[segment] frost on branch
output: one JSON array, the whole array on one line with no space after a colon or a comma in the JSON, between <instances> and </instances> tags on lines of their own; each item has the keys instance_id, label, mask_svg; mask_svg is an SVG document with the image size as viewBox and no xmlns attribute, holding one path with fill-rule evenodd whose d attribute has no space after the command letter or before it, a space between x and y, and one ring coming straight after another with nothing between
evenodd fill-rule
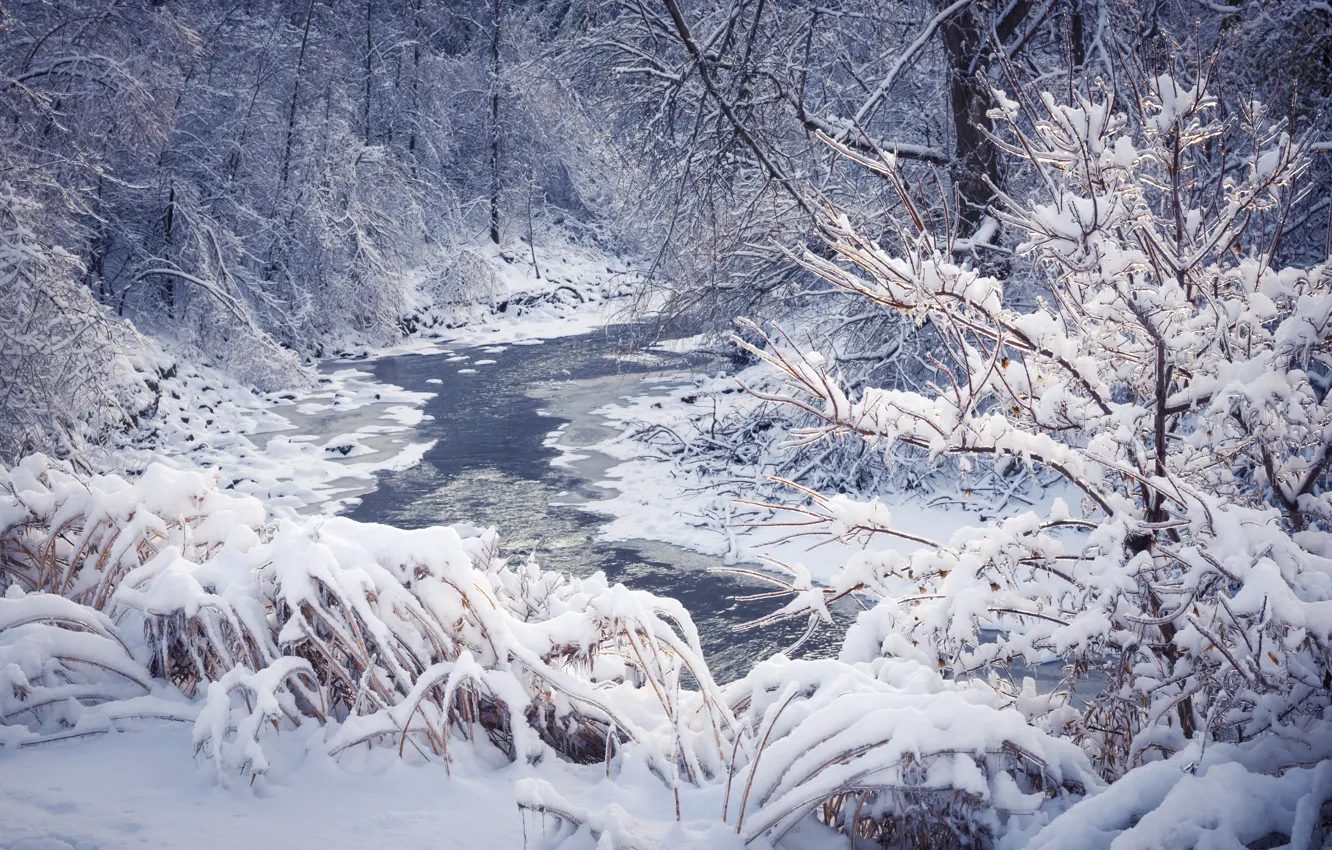
<instances>
[{"instance_id":1,"label":"frost on branch","mask_svg":"<svg viewBox=\"0 0 1332 850\"><path fill-rule=\"evenodd\" d=\"M801 445L852 432L885 449L904 445L942 456L1008 459L1060 475L1066 494L1050 511L1019 514L933 542L896 527L884 506L811 494L802 518L846 539L878 535L906 538L918 547L909 555L867 552L854 556L806 611L852 592L875 602L848 634L842 661L864 665L899 656L948 669L957 682L988 680L1037 727L1079 744L1112 783L1164 758L1200 773L1224 762L1256 784L1332 755L1332 731L1325 717L1332 685L1332 507L1327 489L1332 406L1327 393L1332 280L1330 266L1282 267L1274 262L1281 219L1300 198L1301 146L1252 103L1239 120L1224 120L1204 79L1190 85L1163 75L1147 81L1135 102L1117 103L1107 94L996 96L1006 150L1031 170L1030 192L1005 196L997 215L1020 236L1042 294L1031 307L1012 306L1004 282L956 261L916 208L896 162L861 159L896 187L910 223L900 250L888 251L834 211L824 224L833 259L809 252L797 259L815 275L878 306L933 325L940 335L937 380L921 391L843 390L833 361L766 334L763 346L740 343L785 374L795 392L764 396L808 411L818 423L793 435ZM1065 681L1049 695L1025 694L995 673L1004 667L1062 661Z\"/></svg>"}]
</instances>

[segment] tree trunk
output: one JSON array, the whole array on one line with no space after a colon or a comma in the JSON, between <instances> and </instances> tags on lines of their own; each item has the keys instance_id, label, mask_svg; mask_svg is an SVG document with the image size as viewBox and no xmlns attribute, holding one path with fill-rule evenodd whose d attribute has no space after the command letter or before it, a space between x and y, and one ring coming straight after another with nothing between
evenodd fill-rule
<instances>
[{"instance_id":1,"label":"tree trunk","mask_svg":"<svg viewBox=\"0 0 1332 850\"><path fill-rule=\"evenodd\" d=\"M304 62L314 7L314 0L309 0L298 57L292 96L289 109L287 130L281 169L281 188L285 190L289 180L290 161L294 142L295 127L302 76Z\"/></svg>"},{"instance_id":2,"label":"tree trunk","mask_svg":"<svg viewBox=\"0 0 1332 850\"><path fill-rule=\"evenodd\" d=\"M960 236L969 236L975 232L995 194L991 187L1000 185L997 150L986 134L994 129L987 114L990 99L986 85L976 72L984 63L977 61L985 47L985 31L978 20L973 7L967 7L942 23L940 28L950 71L950 105L955 138L955 155L950 171L960 207L957 213Z\"/></svg>"},{"instance_id":3,"label":"tree trunk","mask_svg":"<svg viewBox=\"0 0 1332 850\"><path fill-rule=\"evenodd\" d=\"M499 199L501 186L500 175L500 154L501 134L499 120L500 96L500 61L501 9L500 0L493 0L493 20L491 46L491 72L490 77L491 99L490 110L491 126L490 141L491 151L490 236L493 243L500 244L500 226Z\"/></svg>"},{"instance_id":4,"label":"tree trunk","mask_svg":"<svg viewBox=\"0 0 1332 850\"><path fill-rule=\"evenodd\" d=\"M170 187L168 200L164 217L164 242L169 247L173 241L173 237L176 194L173 181ZM168 318L173 317L175 304L175 284L174 277L165 274L162 278L162 292L166 307Z\"/></svg>"},{"instance_id":5,"label":"tree trunk","mask_svg":"<svg viewBox=\"0 0 1332 850\"><path fill-rule=\"evenodd\" d=\"M370 121L373 73L373 0L366 0L366 19L365 72L364 123L364 138L366 146L371 143L371 125Z\"/></svg>"},{"instance_id":6,"label":"tree trunk","mask_svg":"<svg viewBox=\"0 0 1332 850\"><path fill-rule=\"evenodd\" d=\"M1085 23L1082 2L1071 3L1068 13L1069 43L1070 60L1074 69L1081 69L1086 62L1085 49Z\"/></svg>"},{"instance_id":7,"label":"tree trunk","mask_svg":"<svg viewBox=\"0 0 1332 850\"><path fill-rule=\"evenodd\" d=\"M422 52L423 27L421 17L421 0L417 0L414 4L413 66L413 73L411 87L411 105L409 123L409 141L408 148L409 154L413 155L412 167L414 176L416 167L415 156L417 141L417 129L419 110L420 64Z\"/></svg>"},{"instance_id":8,"label":"tree trunk","mask_svg":"<svg viewBox=\"0 0 1332 850\"><path fill-rule=\"evenodd\" d=\"M529 177L529 182L527 198L528 239L532 262L536 279L541 280L541 275L535 250L532 202L532 198L533 180Z\"/></svg>"}]
</instances>

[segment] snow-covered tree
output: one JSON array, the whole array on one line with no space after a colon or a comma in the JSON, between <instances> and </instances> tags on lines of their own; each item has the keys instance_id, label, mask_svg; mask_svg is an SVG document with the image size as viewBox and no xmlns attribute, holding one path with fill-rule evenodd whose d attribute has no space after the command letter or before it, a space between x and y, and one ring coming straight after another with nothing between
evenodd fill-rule
<instances>
[{"instance_id":1,"label":"snow-covered tree","mask_svg":"<svg viewBox=\"0 0 1332 850\"><path fill-rule=\"evenodd\" d=\"M777 399L807 411L819 424L795 433L801 443L857 434L884 450L910 445L931 462L945 457L1042 468L1062 479L1060 497L1043 507L934 540L895 525L887 504L814 494L800 510L808 524L845 539L896 538L904 548L876 547L853 556L822 591L802 589L780 615L827 619L827 603L852 593L874 601L848 633L841 658L859 665L887 655L947 671L955 680L990 679L1040 728L1078 742L1110 782L1157 760L1229 761L1239 773L1300 778L1306 766L1332 756L1332 731L1326 716L1332 693L1332 498L1327 489L1332 452L1332 360L1332 266L1284 267L1274 262L1283 224L1300 202L1306 151L1255 101L1237 115L1222 114L1204 73L1194 83L1159 74L1119 92L1072 92L1066 103L1048 94L995 94L999 144L1028 171L1031 194L1003 196L997 215L1020 233L1042 293L1030 307L1014 303L1007 284L958 261L918 208L897 160L838 147L894 185L910 218L893 249L862 235L846 216L829 207L825 232L835 260L807 250L797 260L821 279L939 332L933 380L920 391L867 389L853 396L841 389L835 360L780 339L749 348L784 372L797 391ZM1064 662L1065 680L1050 694L1024 690L999 673L1053 660Z\"/></svg>"},{"instance_id":2,"label":"snow-covered tree","mask_svg":"<svg viewBox=\"0 0 1332 850\"><path fill-rule=\"evenodd\" d=\"M44 243L33 229L40 212L36 203L19 195L8 183L0 183L0 302L6 306L0 313L0 420L0 458L13 459L33 450L45 449L81 460L87 448L108 434L130 426L133 412L129 362L112 347L121 345L133 332L113 322L81 283L77 260L62 249Z\"/></svg>"}]
</instances>

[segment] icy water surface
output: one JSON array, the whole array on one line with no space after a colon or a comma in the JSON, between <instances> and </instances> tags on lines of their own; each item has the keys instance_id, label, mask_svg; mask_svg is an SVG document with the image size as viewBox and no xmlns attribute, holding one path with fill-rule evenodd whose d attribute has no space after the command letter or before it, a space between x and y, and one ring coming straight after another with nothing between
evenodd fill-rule
<instances>
[{"instance_id":1,"label":"icy water surface","mask_svg":"<svg viewBox=\"0 0 1332 850\"><path fill-rule=\"evenodd\" d=\"M379 379L412 390L438 393L423 409L432 418L416 426L414 440L438 440L419 465L403 471L378 473L379 486L346 514L355 519L411 528L460 523L497 527L508 555L520 557L534 551L543 567L581 575L603 570L610 580L680 600L692 614L714 673L722 682L740 675L757 660L790 645L804 629L800 622L736 633L731 627L771 611L773 603L736 603L731 597L773 588L733 575L710 572L721 560L659 543L613 543L596 540L600 517L571 503L596 501L605 495L594 483L606 462L593 457L568 467L551 466L560 451L543 445L551 431L570 422L560 441L584 446L612 433L584 414L591 409L642 387L633 377L654 370L676 372L692 364L677 356L648 357L628 354L624 328L614 329L527 346L457 349L454 353L392 357L357 365L372 370ZM834 654L841 632L825 628L800 653L807 656Z\"/></svg>"}]
</instances>

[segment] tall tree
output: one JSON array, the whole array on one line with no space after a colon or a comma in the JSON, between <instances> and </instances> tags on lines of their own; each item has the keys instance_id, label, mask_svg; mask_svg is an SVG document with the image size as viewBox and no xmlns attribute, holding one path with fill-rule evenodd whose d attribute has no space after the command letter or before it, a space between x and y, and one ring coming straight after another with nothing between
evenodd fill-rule
<instances>
[{"instance_id":1,"label":"tall tree","mask_svg":"<svg viewBox=\"0 0 1332 850\"><path fill-rule=\"evenodd\" d=\"M500 198L502 189L501 172L501 150L503 130L500 121L500 107L502 86L501 63L502 14L501 0L493 0L492 9L490 47L489 97L490 111L490 207L490 240L497 245L501 241L500 225Z\"/></svg>"}]
</instances>

